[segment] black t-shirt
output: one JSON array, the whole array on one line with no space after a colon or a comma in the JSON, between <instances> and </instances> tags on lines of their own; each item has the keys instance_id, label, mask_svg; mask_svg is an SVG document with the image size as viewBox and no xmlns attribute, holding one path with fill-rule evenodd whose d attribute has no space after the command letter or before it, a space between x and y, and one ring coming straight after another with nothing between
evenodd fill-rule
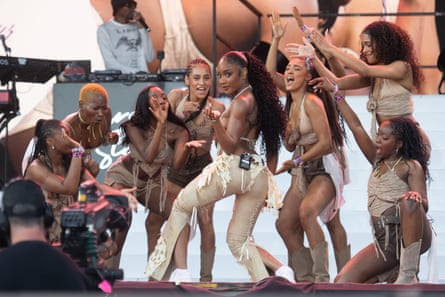
<instances>
[{"instance_id":1,"label":"black t-shirt","mask_svg":"<svg viewBox=\"0 0 445 297\"><path fill-rule=\"evenodd\" d=\"M28 241L15 244L6 248L0 252L0 291L38 291L42 292L63 291L87 291L87 278L83 272L70 257L52 246L48 243L40 241Z\"/></svg>"}]
</instances>

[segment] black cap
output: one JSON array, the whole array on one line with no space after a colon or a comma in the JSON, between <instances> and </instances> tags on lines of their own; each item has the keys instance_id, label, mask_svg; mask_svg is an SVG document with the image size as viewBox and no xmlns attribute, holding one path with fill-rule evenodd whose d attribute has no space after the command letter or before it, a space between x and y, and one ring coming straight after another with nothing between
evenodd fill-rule
<instances>
[{"instance_id":1,"label":"black cap","mask_svg":"<svg viewBox=\"0 0 445 297\"><path fill-rule=\"evenodd\" d=\"M20 217L24 218L39 217L45 217L45 197L40 186L33 181L21 178L18 178L11 181L5 186L3 196L3 211L7 217Z\"/></svg>"},{"instance_id":2,"label":"black cap","mask_svg":"<svg viewBox=\"0 0 445 297\"><path fill-rule=\"evenodd\" d=\"M111 0L111 4L113 12L113 15L115 15L119 9L127 5L132 3L136 3L136 1L132 0Z\"/></svg>"}]
</instances>

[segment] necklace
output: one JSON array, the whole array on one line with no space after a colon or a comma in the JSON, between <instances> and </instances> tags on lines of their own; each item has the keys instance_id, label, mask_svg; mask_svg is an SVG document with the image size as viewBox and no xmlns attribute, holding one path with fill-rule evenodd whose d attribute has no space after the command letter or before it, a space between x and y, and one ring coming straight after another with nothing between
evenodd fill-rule
<instances>
[{"instance_id":1,"label":"necklace","mask_svg":"<svg viewBox=\"0 0 445 297\"><path fill-rule=\"evenodd\" d=\"M78 113L78 117L80 121L80 123L87 125L87 127L86 128L89 133L88 134L88 143L92 142L91 141L91 135L95 141L97 138L94 129L95 126L92 125L83 119L80 114L80 110ZM101 140L103 139L103 135L101 127L99 125L99 135ZM79 127L82 131L82 129L79 124Z\"/></svg>"},{"instance_id":2,"label":"necklace","mask_svg":"<svg viewBox=\"0 0 445 297\"><path fill-rule=\"evenodd\" d=\"M401 155L397 160L389 161L383 161L388 168L392 171L394 170L394 169L403 158Z\"/></svg>"},{"instance_id":3,"label":"necklace","mask_svg":"<svg viewBox=\"0 0 445 297\"><path fill-rule=\"evenodd\" d=\"M393 161L381 161L390 171L394 171L394 169L400 162L403 158L403 156L400 156L397 160ZM383 172L382 174L381 164L380 166L381 163L379 162L373 171L373 176L378 178L382 176Z\"/></svg>"},{"instance_id":4,"label":"necklace","mask_svg":"<svg viewBox=\"0 0 445 297\"><path fill-rule=\"evenodd\" d=\"M237 97L247 90L252 88L252 87L250 84L244 88L237 93L233 98L233 99Z\"/></svg>"}]
</instances>

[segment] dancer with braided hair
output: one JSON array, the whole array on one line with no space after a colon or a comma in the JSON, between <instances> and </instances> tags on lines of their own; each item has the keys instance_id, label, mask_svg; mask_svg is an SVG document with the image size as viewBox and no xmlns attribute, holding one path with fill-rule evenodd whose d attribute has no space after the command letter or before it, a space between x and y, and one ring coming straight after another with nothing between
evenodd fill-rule
<instances>
[{"instance_id":1,"label":"dancer with braided hair","mask_svg":"<svg viewBox=\"0 0 445 297\"><path fill-rule=\"evenodd\" d=\"M265 266L273 264L272 270L278 275L290 268L281 264L253 243L251 235L259 214L266 201L270 204L278 204L280 197L271 172L275 172L281 141L285 126L285 115L272 80L259 59L248 53L236 51L229 51L218 62L217 75L220 90L232 98L231 104L222 114L211 105L204 109L204 113L212 123L221 153L215 158L214 162L204 168L203 172L184 188L175 201L169 218L153 254L149 258L146 273L154 279L162 279L170 262L173 258L176 268L169 279L176 281L192 281L191 273L187 269L187 243L189 230L187 224L190 218L193 208L218 201L231 195L235 195L235 205L227 233L227 243L233 255L248 271L252 280L257 281L269 276ZM255 151L257 138L262 135L261 150L265 153L266 161ZM293 276L286 278L292 280Z\"/></svg>"}]
</instances>

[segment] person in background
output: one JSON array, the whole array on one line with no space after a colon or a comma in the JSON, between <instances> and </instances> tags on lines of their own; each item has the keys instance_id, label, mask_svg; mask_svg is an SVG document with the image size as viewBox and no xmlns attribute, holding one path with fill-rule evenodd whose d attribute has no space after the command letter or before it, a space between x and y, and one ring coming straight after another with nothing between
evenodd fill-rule
<instances>
[{"instance_id":1,"label":"person in background","mask_svg":"<svg viewBox=\"0 0 445 297\"><path fill-rule=\"evenodd\" d=\"M116 160L106 171L104 180L105 184L117 189L130 188L136 188L135 195L139 203L143 205L146 209L167 219L170 212L174 197L167 196L167 176L168 166L178 169L183 167L187 161L190 150L194 147L200 147L200 141L189 141L189 133L183 122L172 113L166 95L162 89L154 85L146 87L139 92L133 116L127 121L120 125L125 135L123 145L129 145L129 153ZM115 241L117 245L113 252L113 256L122 249L128 230L129 229L116 233ZM150 230L148 215L145 223L146 231ZM118 267L119 263L117 258L112 268ZM147 249L149 245L150 238L147 233Z\"/></svg>"},{"instance_id":2,"label":"person in background","mask_svg":"<svg viewBox=\"0 0 445 297\"><path fill-rule=\"evenodd\" d=\"M63 121L69 125L71 137L79 142L83 146L85 150L90 150L98 147L102 145L110 145L118 143L118 133L111 131L111 124L112 112L110 107L108 104L108 92L101 84L95 83L88 83L83 85L79 92L78 111L75 112L67 116Z\"/></svg>"},{"instance_id":3,"label":"person in background","mask_svg":"<svg viewBox=\"0 0 445 297\"><path fill-rule=\"evenodd\" d=\"M25 177L35 182L41 186L45 194L47 202L50 202L54 213L55 222L51 226L49 234L49 242L55 244L60 243L62 230L61 221L61 212L63 208L68 206L77 201L78 195L78 190L81 182L88 180L92 180L96 181L94 177L85 166L82 158L85 151L83 147L75 140L69 136L69 128L65 123L56 119L45 120L41 118L36 124L35 132L36 142L35 148L29 164L25 171ZM124 194L129 200L129 209L135 209L137 205L134 195L130 195L131 189L119 191L119 194ZM98 188L103 192L115 192L117 191L103 184L97 182ZM107 258L111 255L102 255L103 258Z\"/></svg>"},{"instance_id":4,"label":"person in background","mask_svg":"<svg viewBox=\"0 0 445 297\"><path fill-rule=\"evenodd\" d=\"M97 37L98 43L105 65L106 69L115 70L119 70L123 73L128 73L149 72L147 63L153 61L155 57L155 52L150 35L149 36L150 29L146 23L144 18L139 11L136 10L137 2L133 0L111 0L113 12L113 18L98 27L97 32Z\"/></svg>"},{"instance_id":5,"label":"person in background","mask_svg":"<svg viewBox=\"0 0 445 297\"><path fill-rule=\"evenodd\" d=\"M377 124L394 117L402 116L417 122L413 114L414 110L412 95L413 91L420 88L424 77L415 54L412 40L408 34L397 25L384 21L376 21L365 27L360 35L361 43L360 59L348 54L329 43L320 33L314 30L308 34L311 41L322 54L329 59L335 58L356 73L338 77L320 63L314 64L321 76L325 76L334 81L339 90L345 90L370 87L369 99L367 106L368 110L372 115L371 135L374 139L376 134ZM418 123L419 130L428 149L428 156L431 151L431 142ZM300 46L293 44L288 44L288 50L293 54L298 54Z\"/></svg>"},{"instance_id":6,"label":"person in background","mask_svg":"<svg viewBox=\"0 0 445 297\"><path fill-rule=\"evenodd\" d=\"M86 292L89 288L87 276L70 257L48 243L46 235L48 226L53 222L53 215L51 206L46 203L44 194L38 184L30 180L21 178L15 178L10 180L4 189L0 219L1 228L7 228L9 232L9 246L0 252L0 292L60 292Z\"/></svg>"},{"instance_id":7,"label":"person in background","mask_svg":"<svg viewBox=\"0 0 445 297\"><path fill-rule=\"evenodd\" d=\"M359 147L368 161L372 166L372 171L368 183L368 208L373 233L374 243L370 244L353 256L336 277L335 282L356 282L360 283L381 282L397 283L402 284L418 282L418 275L420 255L430 248L433 235L431 225L426 215L428 211L428 202L426 182L429 178L428 161L428 150L416 124L412 119L405 117L392 117L381 122L375 141L367 134L358 117L332 82L325 77L313 79L309 84L334 93L339 108Z\"/></svg>"},{"instance_id":8,"label":"person in background","mask_svg":"<svg viewBox=\"0 0 445 297\"><path fill-rule=\"evenodd\" d=\"M88 83L83 85L79 92L78 105L78 111L70 114L63 120L67 126L70 137L77 141L85 150L83 157L84 164L95 177L99 171L98 164L91 157L91 150L103 145L110 145L118 143L118 134L111 130L112 111L108 103L108 93L102 85L97 83ZM28 145L22 161L22 175L25 172L36 143L35 136Z\"/></svg>"},{"instance_id":9,"label":"person in background","mask_svg":"<svg viewBox=\"0 0 445 297\"><path fill-rule=\"evenodd\" d=\"M252 233L259 214L265 203L278 207L281 196L274 182L272 173L276 167L281 140L285 127L285 115L274 85L262 62L250 53L236 51L229 51L221 58L218 65L217 74L220 90L232 98L230 106L222 113L209 105L204 111L207 118L212 123L218 145L221 152L212 163L206 166L201 173L184 188L175 201L170 215L156 246L148 261L146 272L148 276L158 280L163 278L169 265L173 259L176 268L170 276L170 280L178 282L192 280L191 272L187 270L187 248L189 236L188 223L194 207L199 207L213 203L231 195L235 195L235 203L231 220L227 232L227 243L233 255L241 265L246 267L252 281L258 281L269 276L266 266L272 268L276 275L284 277L293 283L294 277L292 270L272 258L270 254L261 251L252 240ZM266 156L266 163L256 151L256 141L262 134L262 151Z\"/></svg>"},{"instance_id":10,"label":"person in background","mask_svg":"<svg viewBox=\"0 0 445 297\"><path fill-rule=\"evenodd\" d=\"M191 181L200 174L204 167L212 162L212 158L210 152L214 136L214 132L212 124L205 116L202 111L206 108L210 106L221 113L225 110L224 104L216 100L209 95L212 83L212 78L210 65L204 60L200 58L196 58L190 62L186 70L184 82L188 89L172 89L168 95L168 99L173 112L183 120L189 131L192 140L206 140L199 149L192 149L188 160L184 167L177 170L169 166L167 189L170 196L176 197L182 189ZM197 208L197 220L201 234L201 262L200 281L212 281L212 271L215 254L215 232L213 226L213 215L214 203ZM162 217L153 212L149 212L149 255L153 251L161 231L161 227L164 222Z\"/></svg>"},{"instance_id":11,"label":"person in background","mask_svg":"<svg viewBox=\"0 0 445 297\"><path fill-rule=\"evenodd\" d=\"M300 160L298 166L289 161L285 163L283 168L289 171L292 177L290 186L285 198L276 223L276 227L288 250L288 264L294 269L296 281L323 282L329 282L328 259L328 250L324 235L317 219L318 215L326 225L331 237L338 272L350 258L350 245L348 245L346 232L340 221L340 208L344 202L343 195L343 186L347 182L345 157L343 153L343 143L344 133L340 125L339 116L327 93L317 95L308 83L311 78L319 77L312 64L311 59L315 56L313 51L310 56L291 59L283 75L276 71L276 59L279 41L285 32L285 27L281 23L279 13L273 12L271 19L273 37L266 61L266 66L277 86L286 93L286 100L285 109L288 115L288 123L284 145L290 152L294 152L293 159ZM304 232L307 236L310 246L310 250L304 246Z\"/></svg>"}]
</instances>

